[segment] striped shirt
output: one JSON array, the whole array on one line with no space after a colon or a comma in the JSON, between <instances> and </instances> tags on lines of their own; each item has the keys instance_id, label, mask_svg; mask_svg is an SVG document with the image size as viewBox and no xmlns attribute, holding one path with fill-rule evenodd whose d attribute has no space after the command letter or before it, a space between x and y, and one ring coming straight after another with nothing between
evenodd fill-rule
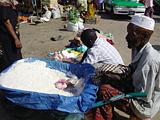
<instances>
[{"instance_id":1,"label":"striped shirt","mask_svg":"<svg viewBox=\"0 0 160 120\"><path fill-rule=\"evenodd\" d=\"M117 65L118 64L124 64L124 63L119 53L116 49L116 48L106 41L101 38L98 37L94 44L92 48L88 49L86 58L84 60L82 63L89 63L93 65L97 63L102 63L113 64Z\"/></svg>"}]
</instances>

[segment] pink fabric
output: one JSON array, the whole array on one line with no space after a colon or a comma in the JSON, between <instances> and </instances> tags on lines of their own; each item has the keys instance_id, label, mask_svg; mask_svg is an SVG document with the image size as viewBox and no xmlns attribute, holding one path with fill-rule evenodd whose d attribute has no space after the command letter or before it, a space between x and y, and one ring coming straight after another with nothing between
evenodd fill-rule
<instances>
[{"instance_id":1,"label":"pink fabric","mask_svg":"<svg viewBox=\"0 0 160 120\"><path fill-rule=\"evenodd\" d=\"M105 36L101 34L100 35L97 31L96 33L98 37L103 39L110 43L112 45L115 43L110 39L109 39Z\"/></svg>"}]
</instances>

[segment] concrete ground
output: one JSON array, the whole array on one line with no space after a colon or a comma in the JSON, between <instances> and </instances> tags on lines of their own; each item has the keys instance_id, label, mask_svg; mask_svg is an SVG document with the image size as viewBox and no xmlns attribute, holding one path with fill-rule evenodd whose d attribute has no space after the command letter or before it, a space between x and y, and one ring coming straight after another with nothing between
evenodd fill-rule
<instances>
[{"instance_id":1,"label":"concrete ground","mask_svg":"<svg viewBox=\"0 0 160 120\"><path fill-rule=\"evenodd\" d=\"M43 57L47 56L48 53L51 52L63 49L69 42L70 38L72 40L76 33L74 32L69 32L64 29L64 26L66 22L59 19L53 20L49 21L51 22L34 25L28 24L30 23L21 24L20 29L22 45L23 45L22 52L24 58L29 57ZM89 27L93 28L93 27L101 30L106 33L112 33L114 37L115 45L116 49L117 48L121 55L126 65L130 64L130 51L127 47L127 45L125 39L126 33L127 35L126 29L128 22L130 19L130 17L122 16L117 16L113 19L111 19L108 13L102 14L102 18L98 24L85 24L85 27ZM151 39L151 43L155 45L160 45L160 33L159 35L160 27L160 18L159 16L155 16L156 23L155 30L155 31ZM56 41L52 41L51 38L59 36L60 35L64 37L64 39L62 40ZM123 117L126 116L122 113L118 112L122 116L117 119L120 120L127 120L127 117ZM160 114L159 114L152 120L159 120L160 118Z\"/></svg>"}]
</instances>

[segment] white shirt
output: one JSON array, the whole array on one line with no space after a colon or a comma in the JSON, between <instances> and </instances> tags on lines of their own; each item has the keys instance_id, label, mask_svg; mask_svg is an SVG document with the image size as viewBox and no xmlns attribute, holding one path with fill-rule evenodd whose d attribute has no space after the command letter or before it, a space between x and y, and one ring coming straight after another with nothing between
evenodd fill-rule
<instances>
[{"instance_id":1,"label":"white shirt","mask_svg":"<svg viewBox=\"0 0 160 120\"><path fill-rule=\"evenodd\" d=\"M132 100L132 107L133 111L136 115L142 119L142 118L151 117L151 118L159 111L160 105L160 53L152 47L152 46L149 42L136 54L131 54L133 55L133 59L131 65L132 66L136 66L136 68L133 74L132 73L133 84L135 88L135 92L145 92L147 93L147 97L141 98L143 97L137 98L140 99L140 100ZM134 53L136 53L135 51Z\"/></svg>"},{"instance_id":2,"label":"white shirt","mask_svg":"<svg viewBox=\"0 0 160 120\"><path fill-rule=\"evenodd\" d=\"M105 40L101 38L98 37L94 44L92 48L91 48L87 51L87 55L83 62L84 63L89 63L93 65L97 63L102 63L113 64L117 65L118 64L124 64L124 63L119 53L114 46L113 46Z\"/></svg>"},{"instance_id":3,"label":"white shirt","mask_svg":"<svg viewBox=\"0 0 160 120\"><path fill-rule=\"evenodd\" d=\"M153 7L153 0L145 0L145 6L146 8L151 7Z\"/></svg>"}]
</instances>

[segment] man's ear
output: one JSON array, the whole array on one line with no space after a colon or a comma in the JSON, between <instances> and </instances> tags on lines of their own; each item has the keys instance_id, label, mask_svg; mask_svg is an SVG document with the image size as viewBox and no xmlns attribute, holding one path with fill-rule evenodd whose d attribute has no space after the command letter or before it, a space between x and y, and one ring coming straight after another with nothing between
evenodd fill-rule
<instances>
[{"instance_id":1,"label":"man's ear","mask_svg":"<svg viewBox=\"0 0 160 120\"><path fill-rule=\"evenodd\" d=\"M143 33L142 38L144 41L144 42L148 42L151 36L151 34L147 32L143 32L142 35Z\"/></svg>"},{"instance_id":2,"label":"man's ear","mask_svg":"<svg viewBox=\"0 0 160 120\"><path fill-rule=\"evenodd\" d=\"M93 46L93 45L95 41L91 40L90 41L91 46Z\"/></svg>"},{"instance_id":3,"label":"man's ear","mask_svg":"<svg viewBox=\"0 0 160 120\"><path fill-rule=\"evenodd\" d=\"M142 39L146 39L148 35L146 31L142 31L144 32L140 32L136 34L139 35Z\"/></svg>"},{"instance_id":4,"label":"man's ear","mask_svg":"<svg viewBox=\"0 0 160 120\"><path fill-rule=\"evenodd\" d=\"M145 39L148 38L148 34L145 32L144 31L143 36Z\"/></svg>"}]
</instances>

